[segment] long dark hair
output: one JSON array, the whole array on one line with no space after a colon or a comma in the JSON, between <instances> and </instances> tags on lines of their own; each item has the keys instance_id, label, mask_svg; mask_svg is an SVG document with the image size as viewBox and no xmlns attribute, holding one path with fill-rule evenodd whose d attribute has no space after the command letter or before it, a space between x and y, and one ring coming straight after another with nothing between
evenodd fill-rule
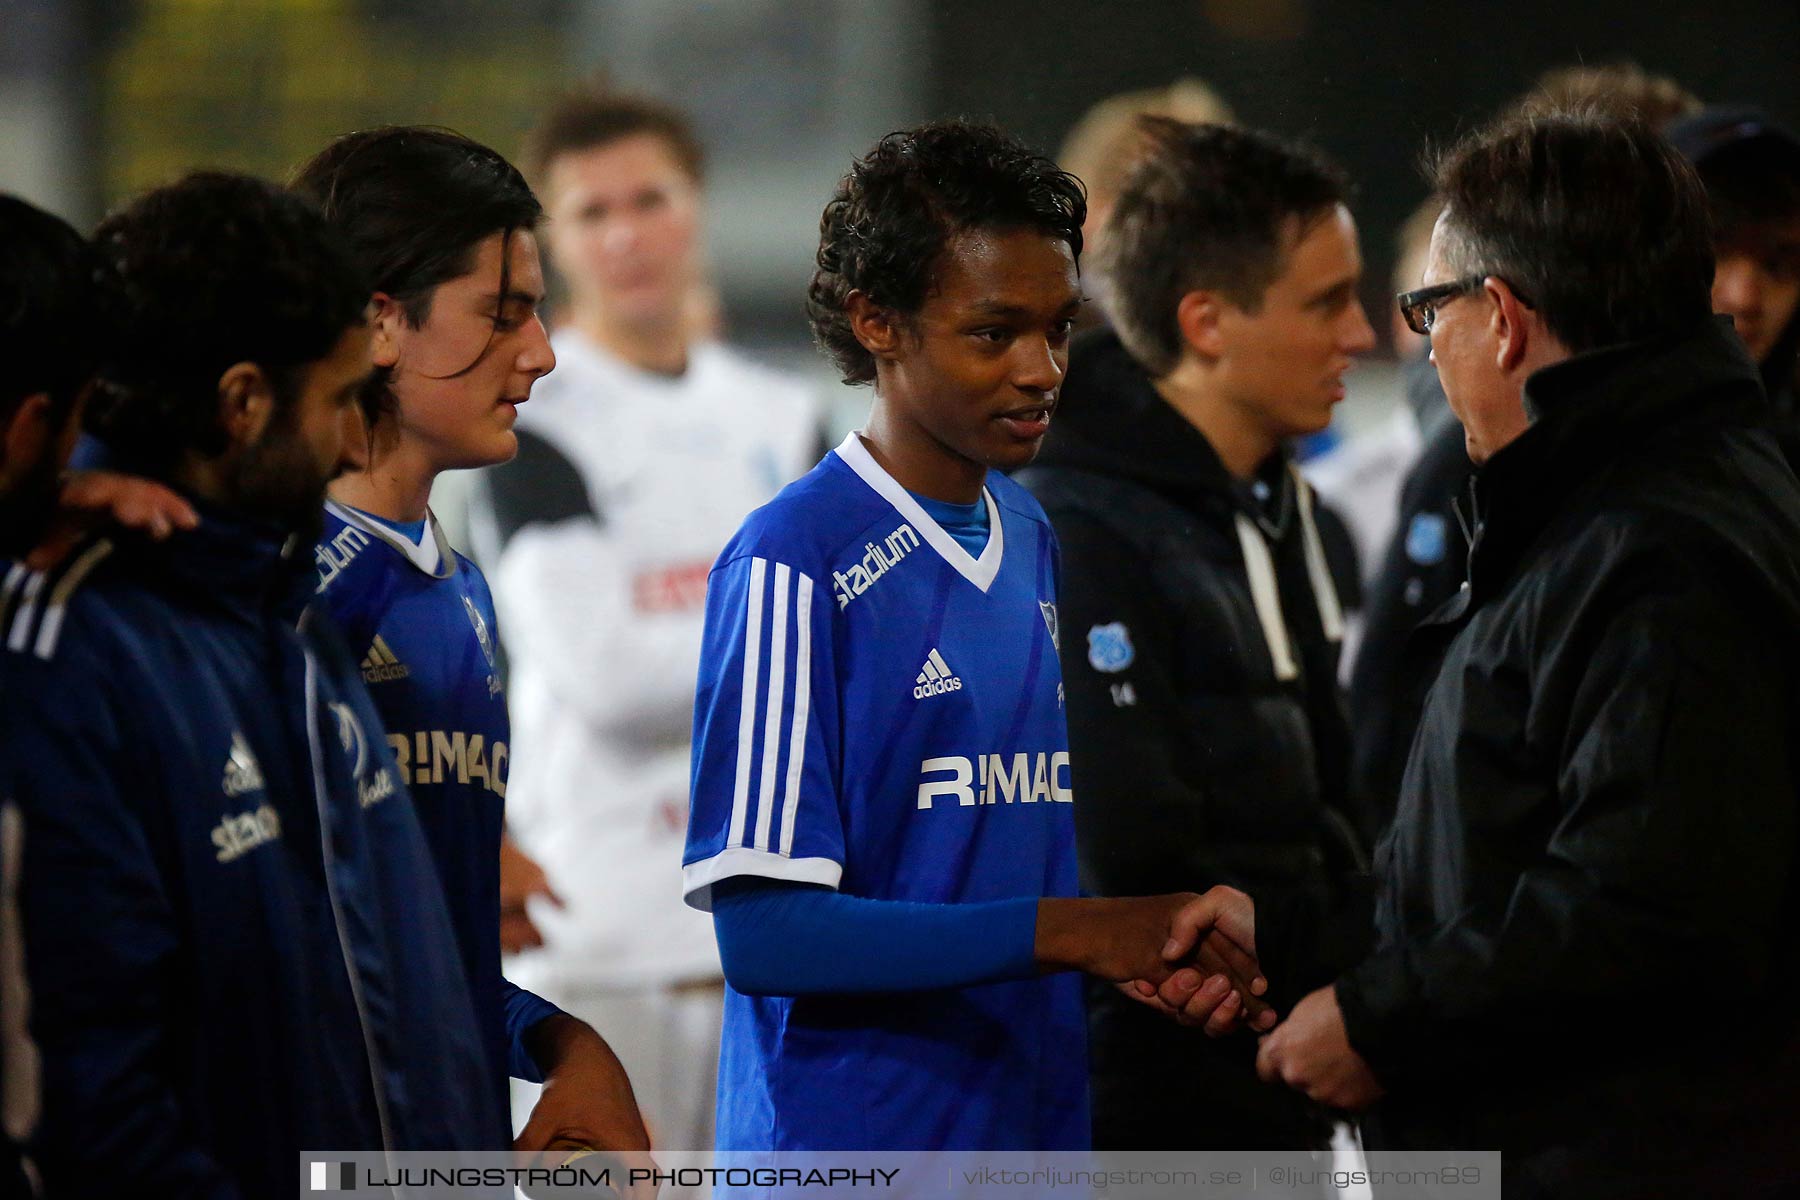
<instances>
[{"instance_id":1,"label":"long dark hair","mask_svg":"<svg viewBox=\"0 0 1800 1200\"><path fill-rule=\"evenodd\" d=\"M536 228L543 210L521 173L499 153L454 131L433 127L393 126L345 134L299 169L292 188L312 199L351 245L375 289L398 300L408 323L416 329L427 320L437 286L471 271L479 244L499 232L507 244L516 230ZM362 400L370 429L394 406L388 371L377 371ZM500 289L504 296L510 286L507 246L503 244ZM475 360L448 378L470 371L486 354L486 344Z\"/></svg>"}]
</instances>

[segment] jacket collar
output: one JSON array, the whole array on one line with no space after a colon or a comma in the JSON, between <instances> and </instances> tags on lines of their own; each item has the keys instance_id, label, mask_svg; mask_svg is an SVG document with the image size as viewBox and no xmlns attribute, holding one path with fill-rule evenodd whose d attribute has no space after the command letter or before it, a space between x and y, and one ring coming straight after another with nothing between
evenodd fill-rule
<instances>
[{"instance_id":1,"label":"jacket collar","mask_svg":"<svg viewBox=\"0 0 1800 1200\"><path fill-rule=\"evenodd\" d=\"M1527 547L1583 487L1647 443L1669 436L1671 430L1704 427L1730 417L1766 417L1758 372L1725 318L1712 318L1683 336L1602 348L1580 354L1536 372L1525 383L1524 400L1530 428L1489 460L1471 482L1473 521L1469 582L1477 591L1507 575Z\"/></svg>"},{"instance_id":2,"label":"jacket collar","mask_svg":"<svg viewBox=\"0 0 1800 1200\"><path fill-rule=\"evenodd\" d=\"M311 558L313 538L300 531L249 518L204 500L189 496L201 519L197 529L176 532L160 543L134 538L121 555L149 587L180 596L185 603L223 610L240 619L256 623L273 616L294 625L313 595L315 580Z\"/></svg>"}]
</instances>

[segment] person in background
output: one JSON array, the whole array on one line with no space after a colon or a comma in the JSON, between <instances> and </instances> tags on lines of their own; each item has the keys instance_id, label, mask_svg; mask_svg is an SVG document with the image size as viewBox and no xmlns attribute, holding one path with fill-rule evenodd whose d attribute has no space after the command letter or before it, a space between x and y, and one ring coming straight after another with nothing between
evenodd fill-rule
<instances>
[{"instance_id":1,"label":"person in background","mask_svg":"<svg viewBox=\"0 0 1800 1200\"><path fill-rule=\"evenodd\" d=\"M1087 333L1071 350L1069 375L1041 457L1017 477L1044 506L1062 547L1061 646L1073 773L1082 798L1075 815L1084 890L1111 897L1223 884L1249 891L1304 932L1304 944L1259 943L1278 1008L1358 959L1368 943L1366 857L1347 812L1348 744L1336 666L1344 615L1330 575L1312 492L1293 465L1289 441L1324 427L1344 393L1343 376L1376 341L1358 295L1362 264L1344 176L1314 155L1259 132L1146 118L1140 134L1147 151L1116 200L1103 242L1114 329ZM1089 987L1095 1144L1106 1149L1323 1147L1331 1124L1297 1097L1263 1087L1253 1073L1254 1044L1199 1039L1102 984Z\"/></svg>"},{"instance_id":2,"label":"person in background","mask_svg":"<svg viewBox=\"0 0 1800 1200\"><path fill-rule=\"evenodd\" d=\"M1707 191L1714 228L1717 262L1712 291L1714 310L1728 315L1760 368L1770 401L1790 421L1800 421L1800 396L1796 389L1796 361L1800 354L1800 138L1759 110L1745 106L1717 106L1683 119L1668 128L1668 137L1694 165Z\"/></svg>"},{"instance_id":3,"label":"person in background","mask_svg":"<svg viewBox=\"0 0 1800 1200\"><path fill-rule=\"evenodd\" d=\"M685 836L694 680L699 673L707 570L744 516L805 470L822 450L819 405L810 390L717 341L696 318L696 298L705 292L703 154L685 116L650 99L582 89L556 100L530 139L524 163L545 201L547 252L568 299L552 341L559 365L519 415L517 458L486 475L473 526L501 608L516 740L508 800L511 829L525 855L501 886L515 902L534 892L529 925L514 918L512 976L603 1031L621 1052L657 1145L679 1150L710 1147L723 990L710 921L685 906L672 870ZM521 1120L533 1089L515 1089Z\"/></svg>"},{"instance_id":4,"label":"person in background","mask_svg":"<svg viewBox=\"0 0 1800 1200\"><path fill-rule=\"evenodd\" d=\"M57 587L69 554L93 528L109 523L117 536L130 531L156 541L196 526L199 519L192 506L173 491L151 481L102 471L66 472L97 363L116 335L117 297L105 264L84 238L62 220L12 195L0 195L0 335L7 349L0 372L0 629L34 577L39 590ZM0 1094L8 1097L0 1133L0 1195L29 1195L28 1167L19 1150L36 1129L38 1061L28 1036L29 1000L21 973L24 953L16 919L0 917L0 1046ZM0 914L16 913L23 822L17 806L0 794Z\"/></svg>"},{"instance_id":5,"label":"person in background","mask_svg":"<svg viewBox=\"0 0 1800 1200\"><path fill-rule=\"evenodd\" d=\"M321 599L358 656L399 770L412 787L446 894L471 994L483 1027L497 1112L507 1111L509 1076L546 1084L516 1147L535 1153L555 1146L643 1152L648 1142L627 1079L609 1045L589 1025L503 978L500 957L500 852L511 757L506 700L496 672L496 612L481 572L448 544L427 504L439 473L503 462L515 451L517 411L556 361L537 313L544 287L535 234L541 209L519 172L493 150L445 130L395 126L341 137L300 168L294 183L348 240L371 279L374 373L362 397L367 429L353 468L332 483L316 558Z\"/></svg>"},{"instance_id":6,"label":"person in background","mask_svg":"<svg viewBox=\"0 0 1800 1200\"><path fill-rule=\"evenodd\" d=\"M1232 124L1236 120L1230 106L1211 86L1196 77L1183 77L1165 86L1115 94L1092 105L1068 131L1056 157L1059 166L1081 180L1086 190L1088 209L1083 231L1085 253L1097 262L1104 247L1108 217L1133 170L1155 146L1144 134L1140 118L1158 116L1195 124ZM1088 302L1077 319L1078 331L1106 322L1108 289L1106 279L1091 275L1083 280Z\"/></svg>"}]
</instances>

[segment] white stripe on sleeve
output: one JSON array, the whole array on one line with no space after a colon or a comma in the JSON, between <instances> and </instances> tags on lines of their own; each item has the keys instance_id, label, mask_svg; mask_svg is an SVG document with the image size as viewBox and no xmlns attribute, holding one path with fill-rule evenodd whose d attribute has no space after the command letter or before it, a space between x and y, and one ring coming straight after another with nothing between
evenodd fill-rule
<instances>
[{"instance_id":1,"label":"white stripe on sleeve","mask_svg":"<svg viewBox=\"0 0 1800 1200\"><path fill-rule=\"evenodd\" d=\"M23 651L30 638L31 629L37 612L36 602L45 582L45 572L34 572L27 578L22 591L19 606L15 613L9 639L7 644L9 649L16 652Z\"/></svg>"},{"instance_id":2,"label":"white stripe on sleeve","mask_svg":"<svg viewBox=\"0 0 1800 1200\"><path fill-rule=\"evenodd\" d=\"M761 646L763 595L766 567L766 559L758 557L751 560L746 625L745 657L739 700L741 708L737 745L736 772L730 830L727 847L742 847L747 818L749 777L752 763L756 703L758 696L758 662Z\"/></svg>"},{"instance_id":3,"label":"white stripe on sleeve","mask_svg":"<svg viewBox=\"0 0 1800 1200\"><path fill-rule=\"evenodd\" d=\"M776 563L772 598L769 682L760 768L760 783L754 848L765 851L769 849L779 756L779 736L783 718L786 678L788 596L792 571L787 564Z\"/></svg>"},{"instance_id":4,"label":"white stripe on sleeve","mask_svg":"<svg viewBox=\"0 0 1800 1200\"><path fill-rule=\"evenodd\" d=\"M795 613L796 644L794 701L781 829L780 852L784 857L791 855L803 772L810 701L811 609L814 585L810 577L799 573Z\"/></svg>"},{"instance_id":5,"label":"white stripe on sleeve","mask_svg":"<svg viewBox=\"0 0 1800 1200\"><path fill-rule=\"evenodd\" d=\"M107 540L97 542L75 561L51 592L34 650L38 658L49 659L53 654L64 619L69 598L82 581L112 549L112 543Z\"/></svg>"}]
</instances>

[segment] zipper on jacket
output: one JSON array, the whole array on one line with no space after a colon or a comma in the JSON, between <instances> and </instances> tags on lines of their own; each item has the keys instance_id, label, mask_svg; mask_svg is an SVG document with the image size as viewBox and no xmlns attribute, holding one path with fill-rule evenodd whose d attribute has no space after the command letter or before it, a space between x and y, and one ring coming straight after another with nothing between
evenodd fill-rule
<instances>
[{"instance_id":1,"label":"zipper on jacket","mask_svg":"<svg viewBox=\"0 0 1800 1200\"><path fill-rule=\"evenodd\" d=\"M319 817L326 884L341 952L347 973L369 1064L372 1088L381 1132L386 1170L390 1175L395 1171L392 1156L394 1145L387 1098L383 1082L384 1070L370 1023L361 979L348 938L334 870L336 860L331 844L331 815L324 771L324 757L317 724L317 662L302 636L300 640L305 666L306 730L311 761L315 799ZM300 622L302 631L311 615L309 609Z\"/></svg>"}]
</instances>

